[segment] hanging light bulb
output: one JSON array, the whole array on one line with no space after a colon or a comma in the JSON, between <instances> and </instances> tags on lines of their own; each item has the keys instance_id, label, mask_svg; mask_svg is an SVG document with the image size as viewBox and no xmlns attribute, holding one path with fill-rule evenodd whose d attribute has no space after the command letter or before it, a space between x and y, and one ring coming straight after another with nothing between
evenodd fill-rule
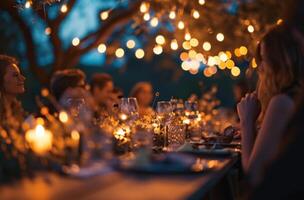
<instances>
[{"instance_id":1,"label":"hanging light bulb","mask_svg":"<svg viewBox=\"0 0 304 200\"><path fill-rule=\"evenodd\" d=\"M144 57L145 53L143 49L137 49L135 53L136 58L141 59Z\"/></svg>"},{"instance_id":2,"label":"hanging light bulb","mask_svg":"<svg viewBox=\"0 0 304 200\"><path fill-rule=\"evenodd\" d=\"M149 13L145 13L143 17L143 18L145 21L149 21L150 19L150 14Z\"/></svg>"},{"instance_id":3,"label":"hanging light bulb","mask_svg":"<svg viewBox=\"0 0 304 200\"><path fill-rule=\"evenodd\" d=\"M115 52L116 57L121 58L124 56L124 50L122 48L118 48Z\"/></svg>"},{"instance_id":4,"label":"hanging light bulb","mask_svg":"<svg viewBox=\"0 0 304 200\"><path fill-rule=\"evenodd\" d=\"M103 11L105 12L101 12L100 15L101 20L106 20L109 16L109 11Z\"/></svg>"},{"instance_id":5,"label":"hanging light bulb","mask_svg":"<svg viewBox=\"0 0 304 200\"><path fill-rule=\"evenodd\" d=\"M145 13L148 11L150 6L149 3L145 2L143 2L140 7L140 12Z\"/></svg>"},{"instance_id":6,"label":"hanging light bulb","mask_svg":"<svg viewBox=\"0 0 304 200\"><path fill-rule=\"evenodd\" d=\"M76 38L73 38L72 43L73 46L78 46L80 42L80 39L78 37L74 37Z\"/></svg>"},{"instance_id":7,"label":"hanging light bulb","mask_svg":"<svg viewBox=\"0 0 304 200\"><path fill-rule=\"evenodd\" d=\"M206 51L210 51L212 47L210 43L208 42L204 42L203 45L203 49Z\"/></svg>"},{"instance_id":8,"label":"hanging light bulb","mask_svg":"<svg viewBox=\"0 0 304 200\"><path fill-rule=\"evenodd\" d=\"M160 55L163 51L163 50L162 46L158 45L157 45L153 48L153 52L157 55Z\"/></svg>"},{"instance_id":9,"label":"hanging light bulb","mask_svg":"<svg viewBox=\"0 0 304 200\"><path fill-rule=\"evenodd\" d=\"M170 45L172 50L177 50L178 48L178 44L176 39L172 40Z\"/></svg>"},{"instance_id":10,"label":"hanging light bulb","mask_svg":"<svg viewBox=\"0 0 304 200\"><path fill-rule=\"evenodd\" d=\"M176 15L175 11L170 11L169 16L170 19L175 19L176 17Z\"/></svg>"},{"instance_id":11,"label":"hanging light bulb","mask_svg":"<svg viewBox=\"0 0 304 200\"><path fill-rule=\"evenodd\" d=\"M250 24L247 28L248 32L253 33L254 31L254 27L251 25Z\"/></svg>"},{"instance_id":12,"label":"hanging light bulb","mask_svg":"<svg viewBox=\"0 0 304 200\"><path fill-rule=\"evenodd\" d=\"M178 27L180 30L184 29L185 26L183 21L179 21L178 23Z\"/></svg>"},{"instance_id":13,"label":"hanging light bulb","mask_svg":"<svg viewBox=\"0 0 304 200\"><path fill-rule=\"evenodd\" d=\"M158 35L155 39L155 40L157 44L162 45L165 43L165 37L162 35Z\"/></svg>"},{"instance_id":14,"label":"hanging light bulb","mask_svg":"<svg viewBox=\"0 0 304 200\"><path fill-rule=\"evenodd\" d=\"M156 27L158 24L158 18L157 17L153 17L150 22L150 23L152 27Z\"/></svg>"},{"instance_id":15,"label":"hanging light bulb","mask_svg":"<svg viewBox=\"0 0 304 200\"><path fill-rule=\"evenodd\" d=\"M191 39L191 34L187 31L185 34L184 39L188 41L189 40Z\"/></svg>"},{"instance_id":16,"label":"hanging light bulb","mask_svg":"<svg viewBox=\"0 0 304 200\"><path fill-rule=\"evenodd\" d=\"M193 18L198 19L200 16L199 12L196 10L194 10L192 14Z\"/></svg>"},{"instance_id":17,"label":"hanging light bulb","mask_svg":"<svg viewBox=\"0 0 304 200\"><path fill-rule=\"evenodd\" d=\"M131 39L127 41L126 46L130 49L134 48L136 44L134 40Z\"/></svg>"},{"instance_id":18,"label":"hanging light bulb","mask_svg":"<svg viewBox=\"0 0 304 200\"><path fill-rule=\"evenodd\" d=\"M104 44L99 44L97 49L99 53L105 53L106 51L106 45Z\"/></svg>"},{"instance_id":19,"label":"hanging light bulb","mask_svg":"<svg viewBox=\"0 0 304 200\"><path fill-rule=\"evenodd\" d=\"M225 38L223 33L219 33L216 35L216 39L220 42L224 41L224 37Z\"/></svg>"},{"instance_id":20,"label":"hanging light bulb","mask_svg":"<svg viewBox=\"0 0 304 200\"><path fill-rule=\"evenodd\" d=\"M64 3L61 7L60 11L63 13L66 13L68 9L67 5L65 4Z\"/></svg>"},{"instance_id":21,"label":"hanging light bulb","mask_svg":"<svg viewBox=\"0 0 304 200\"><path fill-rule=\"evenodd\" d=\"M200 5L204 5L205 4L205 0L200 0L198 1Z\"/></svg>"},{"instance_id":22,"label":"hanging light bulb","mask_svg":"<svg viewBox=\"0 0 304 200\"><path fill-rule=\"evenodd\" d=\"M29 9L31 6L32 2L30 1L26 1L25 6L25 8Z\"/></svg>"}]
</instances>

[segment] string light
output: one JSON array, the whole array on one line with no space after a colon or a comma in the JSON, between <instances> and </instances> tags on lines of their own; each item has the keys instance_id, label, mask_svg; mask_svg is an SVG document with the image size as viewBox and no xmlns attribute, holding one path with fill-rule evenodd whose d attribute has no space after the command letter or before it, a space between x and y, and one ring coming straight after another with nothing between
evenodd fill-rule
<instances>
[{"instance_id":1,"label":"string light","mask_svg":"<svg viewBox=\"0 0 304 200\"><path fill-rule=\"evenodd\" d=\"M224 41L224 34L220 33L219 33L216 35L216 39L220 42Z\"/></svg>"},{"instance_id":2,"label":"string light","mask_svg":"<svg viewBox=\"0 0 304 200\"><path fill-rule=\"evenodd\" d=\"M258 66L256 62L256 59L254 57L251 62L252 69L253 68L257 68Z\"/></svg>"},{"instance_id":3,"label":"string light","mask_svg":"<svg viewBox=\"0 0 304 200\"><path fill-rule=\"evenodd\" d=\"M229 59L229 60L226 61L226 66L228 69L232 69L235 65L234 61Z\"/></svg>"},{"instance_id":4,"label":"string light","mask_svg":"<svg viewBox=\"0 0 304 200\"><path fill-rule=\"evenodd\" d=\"M32 3L30 2L32 1L26 1L25 6L25 8L29 9L30 8Z\"/></svg>"},{"instance_id":5,"label":"string light","mask_svg":"<svg viewBox=\"0 0 304 200\"><path fill-rule=\"evenodd\" d=\"M197 53L195 57L195 59L199 61L204 63L205 65L206 61L202 53Z\"/></svg>"},{"instance_id":6,"label":"string light","mask_svg":"<svg viewBox=\"0 0 304 200\"><path fill-rule=\"evenodd\" d=\"M210 51L211 49L212 48L210 43L208 42L204 42L203 45L203 49L206 51Z\"/></svg>"},{"instance_id":7,"label":"string light","mask_svg":"<svg viewBox=\"0 0 304 200\"><path fill-rule=\"evenodd\" d=\"M178 29L180 29L180 30L184 29L185 26L183 21L179 21L178 24Z\"/></svg>"},{"instance_id":8,"label":"string light","mask_svg":"<svg viewBox=\"0 0 304 200\"><path fill-rule=\"evenodd\" d=\"M172 50L177 50L178 48L178 44L176 39L175 39L171 41L170 46Z\"/></svg>"},{"instance_id":9,"label":"string light","mask_svg":"<svg viewBox=\"0 0 304 200\"><path fill-rule=\"evenodd\" d=\"M137 49L135 53L136 58L141 59L144 57L145 53L143 49Z\"/></svg>"},{"instance_id":10,"label":"string light","mask_svg":"<svg viewBox=\"0 0 304 200\"><path fill-rule=\"evenodd\" d=\"M254 27L251 25L250 24L247 28L248 32L253 33L254 31Z\"/></svg>"},{"instance_id":11,"label":"string light","mask_svg":"<svg viewBox=\"0 0 304 200\"><path fill-rule=\"evenodd\" d=\"M199 43L198 39L194 38L191 38L190 40L190 44L192 47L196 47L200 44Z\"/></svg>"},{"instance_id":12,"label":"string light","mask_svg":"<svg viewBox=\"0 0 304 200\"><path fill-rule=\"evenodd\" d=\"M99 44L97 49L99 53L105 53L107 48L106 49L106 45L104 44Z\"/></svg>"},{"instance_id":13,"label":"string light","mask_svg":"<svg viewBox=\"0 0 304 200\"><path fill-rule=\"evenodd\" d=\"M200 5L204 5L205 4L205 0L200 0L198 1Z\"/></svg>"},{"instance_id":14,"label":"string light","mask_svg":"<svg viewBox=\"0 0 304 200\"><path fill-rule=\"evenodd\" d=\"M222 62L226 62L228 60L228 56L225 54L227 53L221 52L219 53L219 57Z\"/></svg>"},{"instance_id":15,"label":"string light","mask_svg":"<svg viewBox=\"0 0 304 200\"><path fill-rule=\"evenodd\" d=\"M188 41L184 41L182 45L185 50L190 50L191 48L190 42Z\"/></svg>"},{"instance_id":16,"label":"string light","mask_svg":"<svg viewBox=\"0 0 304 200\"><path fill-rule=\"evenodd\" d=\"M121 58L125 55L123 54L125 54L123 49L122 48L118 48L115 52L116 57Z\"/></svg>"},{"instance_id":17,"label":"string light","mask_svg":"<svg viewBox=\"0 0 304 200\"><path fill-rule=\"evenodd\" d=\"M73 37L72 44L74 46L78 46L80 42L80 39L76 37L74 39Z\"/></svg>"},{"instance_id":18,"label":"string light","mask_svg":"<svg viewBox=\"0 0 304 200\"><path fill-rule=\"evenodd\" d=\"M196 54L197 54L195 50L190 50L188 54L190 59L194 59L193 60L196 58Z\"/></svg>"},{"instance_id":19,"label":"string light","mask_svg":"<svg viewBox=\"0 0 304 200\"><path fill-rule=\"evenodd\" d=\"M65 112L63 111L59 113L59 120L64 123L67 123L68 121L68 114Z\"/></svg>"},{"instance_id":20,"label":"string light","mask_svg":"<svg viewBox=\"0 0 304 200\"><path fill-rule=\"evenodd\" d=\"M176 15L175 11L170 11L169 16L170 19L175 19L176 17Z\"/></svg>"},{"instance_id":21,"label":"string light","mask_svg":"<svg viewBox=\"0 0 304 200\"><path fill-rule=\"evenodd\" d=\"M105 12L101 12L100 15L101 20L106 20L109 16L109 11L103 11Z\"/></svg>"},{"instance_id":22,"label":"string light","mask_svg":"<svg viewBox=\"0 0 304 200\"><path fill-rule=\"evenodd\" d=\"M191 34L188 32L186 32L184 38L186 40L190 40L191 38Z\"/></svg>"},{"instance_id":23,"label":"string light","mask_svg":"<svg viewBox=\"0 0 304 200\"><path fill-rule=\"evenodd\" d=\"M248 50L245 46L241 46L239 49L241 55L245 55L243 56L247 55L248 51Z\"/></svg>"},{"instance_id":24,"label":"string light","mask_svg":"<svg viewBox=\"0 0 304 200\"><path fill-rule=\"evenodd\" d=\"M130 39L131 40L128 40L126 44L127 48L132 49L136 46L136 44L134 40Z\"/></svg>"},{"instance_id":25,"label":"string light","mask_svg":"<svg viewBox=\"0 0 304 200\"><path fill-rule=\"evenodd\" d=\"M157 45L153 48L153 52L157 55L160 55L163 51L163 50L162 46L158 45Z\"/></svg>"},{"instance_id":26,"label":"string light","mask_svg":"<svg viewBox=\"0 0 304 200\"><path fill-rule=\"evenodd\" d=\"M61 7L60 11L63 13L66 13L68 9L67 5L65 4L64 3Z\"/></svg>"},{"instance_id":27,"label":"string light","mask_svg":"<svg viewBox=\"0 0 304 200\"><path fill-rule=\"evenodd\" d=\"M149 13L145 13L143 17L143 18L145 21L149 21L150 19L150 14Z\"/></svg>"},{"instance_id":28,"label":"string light","mask_svg":"<svg viewBox=\"0 0 304 200\"><path fill-rule=\"evenodd\" d=\"M191 70L190 69L191 67L189 62L187 61L183 61L181 65L182 69L185 71Z\"/></svg>"},{"instance_id":29,"label":"string light","mask_svg":"<svg viewBox=\"0 0 304 200\"><path fill-rule=\"evenodd\" d=\"M155 39L156 43L162 45L165 43L165 37L162 35L158 35Z\"/></svg>"},{"instance_id":30,"label":"string light","mask_svg":"<svg viewBox=\"0 0 304 200\"><path fill-rule=\"evenodd\" d=\"M188 58L188 53L187 52L183 52L180 54L180 58L183 62L184 61L188 60L189 56Z\"/></svg>"},{"instance_id":31,"label":"string light","mask_svg":"<svg viewBox=\"0 0 304 200\"><path fill-rule=\"evenodd\" d=\"M240 69L236 66L231 69L231 74L236 77L240 75Z\"/></svg>"},{"instance_id":32,"label":"string light","mask_svg":"<svg viewBox=\"0 0 304 200\"><path fill-rule=\"evenodd\" d=\"M52 34L51 33L51 28L49 27L48 26L45 30L45 34L48 35Z\"/></svg>"},{"instance_id":33,"label":"string light","mask_svg":"<svg viewBox=\"0 0 304 200\"><path fill-rule=\"evenodd\" d=\"M193 18L198 19L200 16L199 12L196 10L194 10L192 14Z\"/></svg>"},{"instance_id":34,"label":"string light","mask_svg":"<svg viewBox=\"0 0 304 200\"><path fill-rule=\"evenodd\" d=\"M234 51L234 53L237 57L241 57L240 49L238 48L237 47Z\"/></svg>"},{"instance_id":35,"label":"string light","mask_svg":"<svg viewBox=\"0 0 304 200\"><path fill-rule=\"evenodd\" d=\"M143 2L140 7L140 12L145 13L149 10L149 4L145 2Z\"/></svg>"},{"instance_id":36,"label":"string light","mask_svg":"<svg viewBox=\"0 0 304 200\"><path fill-rule=\"evenodd\" d=\"M152 27L156 27L158 24L158 18L157 17L153 17L150 22L150 23Z\"/></svg>"}]
</instances>

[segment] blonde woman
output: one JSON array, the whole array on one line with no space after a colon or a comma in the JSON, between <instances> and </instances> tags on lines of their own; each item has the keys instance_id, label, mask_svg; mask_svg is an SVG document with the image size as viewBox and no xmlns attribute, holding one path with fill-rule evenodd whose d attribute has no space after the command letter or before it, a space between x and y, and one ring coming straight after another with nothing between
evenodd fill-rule
<instances>
[{"instance_id":1,"label":"blonde woman","mask_svg":"<svg viewBox=\"0 0 304 200\"><path fill-rule=\"evenodd\" d=\"M297 97L302 83L304 58L303 58L300 45L287 28L282 25L273 28L263 37L257 48L258 73L259 79L257 92L246 94L239 103L237 107L240 120L240 124L242 136L242 163L244 171L248 174L249 181L253 184L258 183L261 177L262 172L265 166L271 162L277 150L282 136L290 118L294 112Z\"/></svg>"},{"instance_id":2,"label":"blonde woman","mask_svg":"<svg viewBox=\"0 0 304 200\"><path fill-rule=\"evenodd\" d=\"M154 112L151 106L151 103L153 99L153 89L151 83L147 82L138 82L132 89L130 95L130 97L135 97L137 100L139 108L138 107L139 113L139 115L143 116L144 115L149 115L154 113Z\"/></svg>"}]
</instances>

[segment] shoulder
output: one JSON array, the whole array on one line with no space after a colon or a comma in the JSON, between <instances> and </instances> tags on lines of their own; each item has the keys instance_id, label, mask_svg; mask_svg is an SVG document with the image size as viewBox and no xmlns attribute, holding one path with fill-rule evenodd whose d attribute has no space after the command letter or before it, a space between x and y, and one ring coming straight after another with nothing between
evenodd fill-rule
<instances>
[{"instance_id":1,"label":"shoulder","mask_svg":"<svg viewBox=\"0 0 304 200\"><path fill-rule=\"evenodd\" d=\"M269 109L274 110L272 109L279 110L284 111L282 110L288 111L293 109L295 105L294 100L292 98L285 94L278 94L271 98L270 102L269 103Z\"/></svg>"}]
</instances>

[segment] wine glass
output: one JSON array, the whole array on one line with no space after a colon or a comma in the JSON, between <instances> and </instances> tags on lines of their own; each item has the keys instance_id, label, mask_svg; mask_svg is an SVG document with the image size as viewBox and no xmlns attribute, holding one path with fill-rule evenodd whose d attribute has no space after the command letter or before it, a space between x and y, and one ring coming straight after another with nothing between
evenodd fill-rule
<instances>
[{"instance_id":1,"label":"wine glass","mask_svg":"<svg viewBox=\"0 0 304 200\"><path fill-rule=\"evenodd\" d=\"M170 102L166 101L161 101L157 103L157 107L156 109L158 114L162 116L167 115L168 115L173 111L172 106L172 104Z\"/></svg>"},{"instance_id":2,"label":"wine glass","mask_svg":"<svg viewBox=\"0 0 304 200\"><path fill-rule=\"evenodd\" d=\"M137 113L138 111L138 103L136 98L132 97L131 97L129 98L128 99L128 107L129 113Z\"/></svg>"},{"instance_id":3,"label":"wine glass","mask_svg":"<svg viewBox=\"0 0 304 200\"><path fill-rule=\"evenodd\" d=\"M119 106L120 112L127 114L129 113L129 111L128 104L129 106L128 98L121 98L120 101Z\"/></svg>"},{"instance_id":4,"label":"wine glass","mask_svg":"<svg viewBox=\"0 0 304 200\"><path fill-rule=\"evenodd\" d=\"M73 117L78 117L80 111L85 105L85 99L80 97L79 98L74 97L70 97L69 99L68 97L64 103L64 107L68 110L69 110L69 111Z\"/></svg>"}]
</instances>

